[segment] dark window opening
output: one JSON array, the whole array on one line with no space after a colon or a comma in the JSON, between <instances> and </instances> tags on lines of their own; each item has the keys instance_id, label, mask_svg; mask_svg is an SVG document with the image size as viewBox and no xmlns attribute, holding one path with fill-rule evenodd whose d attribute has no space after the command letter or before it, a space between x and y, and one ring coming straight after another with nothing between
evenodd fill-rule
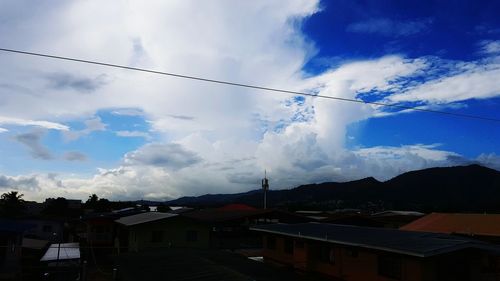
<instances>
[{"instance_id":1,"label":"dark window opening","mask_svg":"<svg viewBox=\"0 0 500 281\"><path fill-rule=\"evenodd\" d=\"M266 245L267 249L273 250L276 249L276 238L271 236L267 236L266 239Z\"/></svg>"},{"instance_id":2,"label":"dark window opening","mask_svg":"<svg viewBox=\"0 0 500 281\"><path fill-rule=\"evenodd\" d=\"M347 256L354 258L357 258L358 256L358 250L354 248L350 248L346 249Z\"/></svg>"},{"instance_id":3,"label":"dark window opening","mask_svg":"<svg viewBox=\"0 0 500 281\"><path fill-rule=\"evenodd\" d=\"M401 279L402 265L402 261L400 257L391 255L379 255L378 258L378 275L398 280Z\"/></svg>"},{"instance_id":4,"label":"dark window opening","mask_svg":"<svg viewBox=\"0 0 500 281\"><path fill-rule=\"evenodd\" d=\"M193 230L188 230L186 233L186 241L190 242L194 242L198 240L198 232Z\"/></svg>"},{"instance_id":5,"label":"dark window opening","mask_svg":"<svg viewBox=\"0 0 500 281\"><path fill-rule=\"evenodd\" d=\"M335 262L335 255L334 248L332 247L324 246L320 248L319 253L319 260L324 263L334 264Z\"/></svg>"},{"instance_id":6,"label":"dark window opening","mask_svg":"<svg viewBox=\"0 0 500 281\"><path fill-rule=\"evenodd\" d=\"M294 241L291 239L285 239L284 242L284 251L286 254L293 255L294 249Z\"/></svg>"},{"instance_id":7,"label":"dark window opening","mask_svg":"<svg viewBox=\"0 0 500 281\"><path fill-rule=\"evenodd\" d=\"M163 241L163 231L159 230L154 230L156 231L152 231L151 240L152 243L159 243Z\"/></svg>"}]
</instances>

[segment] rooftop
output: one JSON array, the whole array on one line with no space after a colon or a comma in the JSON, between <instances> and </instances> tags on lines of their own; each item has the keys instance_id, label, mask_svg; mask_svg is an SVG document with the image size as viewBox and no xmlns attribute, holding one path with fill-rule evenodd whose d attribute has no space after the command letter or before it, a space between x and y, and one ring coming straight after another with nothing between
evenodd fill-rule
<instances>
[{"instance_id":1,"label":"rooftop","mask_svg":"<svg viewBox=\"0 0 500 281\"><path fill-rule=\"evenodd\" d=\"M60 243L56 244L51 244L49 248L42 258L41 257L40 261L47 261L64 260L79 259L80 257L80 253L79 244L77 243L64 243L58 244Z\"/></svg>"},{"instance_id":2,"label":"rooftop","mask_svg":"<svg viewBox=\"0 0 500 281\"><path fill-rule=\"evenodd\" d=\"M225 221L242 219L244 218L257 216L273 212L274 211L270 209L264 210L265 209L247 210L239 210L229 211L214 209L204 209L206 210L190 211L192 212L183 213L182 216L201 221L208 222L218 222Z\"/></svg>"},{"instance_id":3,"label":"rooftop","mask_svg":"<svg viewBox=\"0 0 500 281\"><path fill-rule=\"evenodd\" d=\"M372 216L376 217L393 216L424 216L425 214L420 212L412 211L404 211L390 210L386 210L388 211L384 211L373 214Z\"/></svg>"},{"instance_id":4,"label":"rooftop","mask_svg":"<svg viewBox=\"0 0 500 281\"><path fill-rule=\"evenodd\" d=\"M168 213L154 212L145 212L147 213L142 213L134 215L123 217L119 219L116 220L117 223L127 226L131 226L149 222L157 221L160 220L177 216L177 214Z\"/></svg>"},{"instance_id":5,"label":"rooftop","mask_svg":"<svg viewBox=\"0 0 500 281\"><path fill-rule=\"evenodd\" d=\"M432 232L452 234L452 233L468 235L500 236L500 214L469 214L447 213L432 213L414 221L400 228L403 230Z\"/></svg>"},{"instance_id":6,"label":"rooftop","mask_svg":"<svg viewBox=\"0 0 500 281\"><path fill-rule=\"evenodd\" d=\"M317 223L303 223L299 224L276 224L256 226L251 228L252 230L283 235L327 242L358 247L373 249L419 257L426 257L468 248L497 249L495 246L491 246L482 242L467 238L457 237L451 235L421 232L401 231L403 230L344 225Z\"/></svg>"}]
</instances>

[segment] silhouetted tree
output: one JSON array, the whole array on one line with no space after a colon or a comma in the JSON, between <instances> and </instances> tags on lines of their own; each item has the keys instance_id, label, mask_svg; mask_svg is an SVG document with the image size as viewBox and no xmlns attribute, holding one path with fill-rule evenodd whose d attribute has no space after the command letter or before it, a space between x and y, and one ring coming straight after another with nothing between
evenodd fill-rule
<instances>
[{"instance_id":1,"label":"silhouetted tree","mask_svg":"<svg viewBox=\"0 0 500 281\"><path fill-rule=\"evenodd\" d=\"M16 191L10 191L12 192L3 193L0 198L0 212L5 216L9 217L16 216L22 214L24 207L24 200L21 198L25 195L21 194L20 194Z\"/></svg>"},{"instance_id":2,"label":"silhouetted tree","mask_svg":"<svg viewBox=\"0 0 500 281\"><path fill-rule=\"evenodd\" d=\"M43 213L50 215L54 215L63 216L67 215L69 211L68 205L68 201L64 198L63 197L59 197L56 199L50 198L46 200L47 204L44 210L43 209Z\"/></svg>"},{"instance_id":3,"label":"silhouetted tree","mask_svg":"<svg viewBox=\"0 0 500 281\"><path fill-rule=\"evenodd\" d=\"M93 195L90 195L88 199L85 203L85 207L87 208L91 208L95 207L95 206L97 203L99 199L97 195L95 194L91 194Z\"/></svg>"}]
</instances>

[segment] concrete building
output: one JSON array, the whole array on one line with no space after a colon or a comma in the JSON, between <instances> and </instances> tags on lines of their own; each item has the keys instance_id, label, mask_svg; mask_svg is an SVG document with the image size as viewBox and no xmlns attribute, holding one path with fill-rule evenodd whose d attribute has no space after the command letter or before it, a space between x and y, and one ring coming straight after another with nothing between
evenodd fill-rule
<instances>
[{"instance_id":1,"label":"concrete building","mask_svg":"<svg viewBox=\"0 0 500 281\"><path fill-rule=\"evenodd\" d=\"M499 280L499 270L496 264L491 264L492 258L498 255L498 247L480 241L450 235L404 231L393 229L315 223L294 224L277 224L257 226L250 229L262 233L264 240L263 258L265 262L288 266L297 270L320 273L329 276L334 280L357 281L387 281L394 280L417 281L460 281Z\"/></svg>"},{"instance_id":2,"label":"concrete building","mask_svg":"<svg viewBox=\"0 0 500 281\"><path fill-rule=\"evenodd\" d=\"M116 246L122 251L138 251L162 248L170 248L172 247L181 248L185 247L190 248L209 248L210 244L210 228L202 224L196 223L189 219L175 214L154 212L153 211L120 218L115 222L121 226L118 229L118 238Z\"/></svg>"}]
</instances>

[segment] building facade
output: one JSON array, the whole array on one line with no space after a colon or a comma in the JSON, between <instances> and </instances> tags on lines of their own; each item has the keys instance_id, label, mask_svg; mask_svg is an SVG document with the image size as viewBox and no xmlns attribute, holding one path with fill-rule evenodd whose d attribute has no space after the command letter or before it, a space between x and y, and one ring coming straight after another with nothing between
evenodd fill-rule
<instances>
[{"instance_id":1,"label":"building facade","mask_svg":"<svg viewBox=\"0 0 500 281\"><path fill-rule=\"evenodd\" d=\"M252 229L263 234L264 245L263 252L264 261L268 263L283 265L305 272L313 272L328 276L334 280L361 281L371 280L376 281L391 281L395 280L414 281L432 281L499 280L498 269L491 261L496 254L497 249L487 244L477 243L471 240L463 240L450 236L438 236L430 234L418 234L390 229L381 229L366 227L312 223L313 224L287 225L280 224L256 227Z\"/></svg>"}]
</instances>

